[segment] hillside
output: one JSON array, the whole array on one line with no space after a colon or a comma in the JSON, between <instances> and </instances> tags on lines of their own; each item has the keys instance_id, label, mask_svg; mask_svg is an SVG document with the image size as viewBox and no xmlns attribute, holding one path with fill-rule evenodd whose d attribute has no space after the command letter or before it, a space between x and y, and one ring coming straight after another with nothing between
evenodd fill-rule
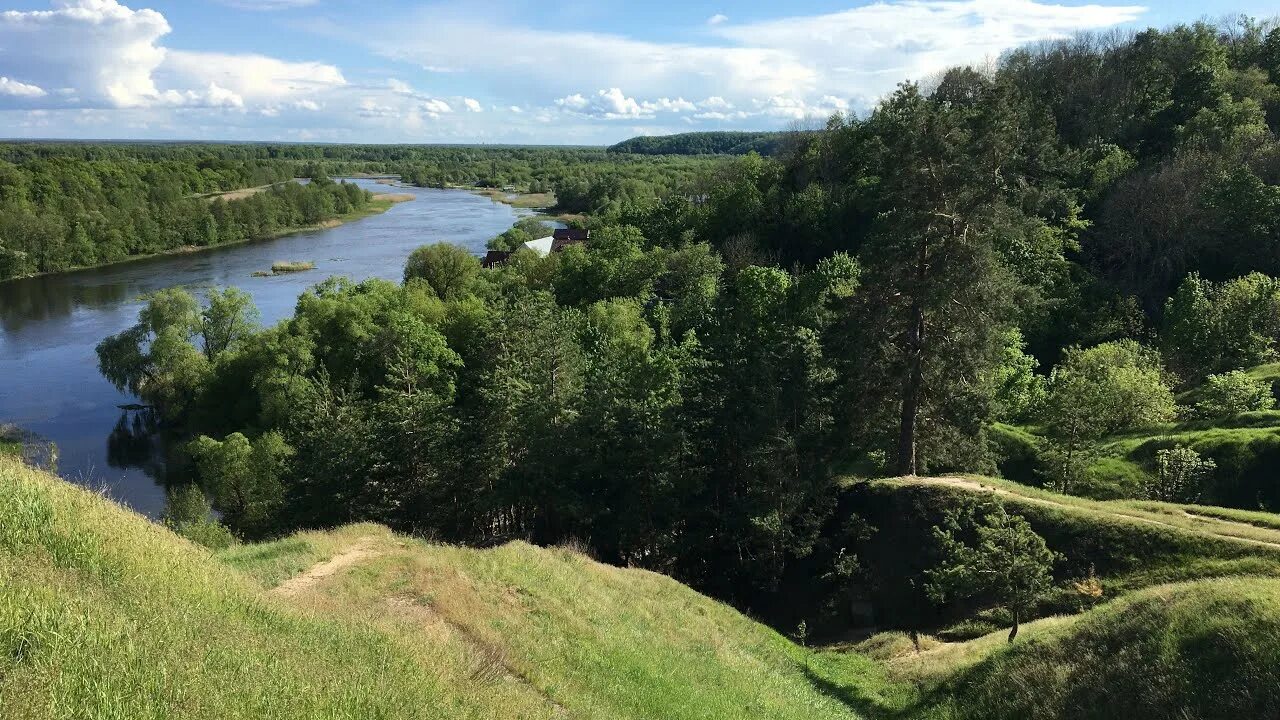
<instances>
[{"instance_id":1,"label":"hillside","mask_svg":"<svg viewBox=\"0 0 1280 720\"><path fill-rule=\"evenodd\" d=\"M1268 517L1269 527L1152 504L1096 503L979 479L951 478L880 481L863 489L890 502L931 497L935 507L996 488L1012 507L1027 514L1056 547L1069 547L1060 530L1076 523L1081 536L1127 539L1115 555L1139 549L1207 580L1172 582L1168 574L1107 573L1105 598L1093 609L1029 622L1015 645L1004 643L1002 631L952 642L926 637L918 654L902 633L886 632L856 645L810 650L658 573L602 565L575 550L514 543L486 550L426 544L367 523L210 553L101 497L0 457L0 704L7 718L711 718L1264 717L1280 708L1274 668L1280 655L1280 583L1258 575L1280 575L1280 518Z\"/></svg>"},{"instance_id":2,"label":"hillside","mask_svg":"<svg viewBox=\"0 0 1280 720\"><path fill-rule=\"evenodd\" d=\"M486 551L425 545L368 524L302 535L264 545L241 546L218 558L103 498L0 458L0 704L6 718L316 718L687 718L853 718L859 715L821 692L802 670L808 652L738 613L658 574L602 566L571 550L541 549L518 543Z\"/></svg>"},{"instance_id":3,"label":"hillside","mask_svg":"<svg viewBox=\"0 0 1280 720\"><path fill-rule=\"evenodd\" d=\"M744 155L753 151L763 156L768 156L777 152L787 134L783 132L751 132L714 131L688 133L660 136L637 136L608 147L608 153L646 155L709 155L713 154Z\"/></svg>"}]
</instances>

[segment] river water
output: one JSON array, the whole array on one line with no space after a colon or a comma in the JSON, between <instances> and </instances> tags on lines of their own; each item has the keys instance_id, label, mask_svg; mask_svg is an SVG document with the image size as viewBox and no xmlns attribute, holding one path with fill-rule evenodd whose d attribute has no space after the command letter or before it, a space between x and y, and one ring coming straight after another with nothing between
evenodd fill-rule
<instances>
[{"instance_id":1,"label":"river water","mask_svg":"<svg viewBox=\"0 0 1280 720\"><path fill-rule=\"evenodd\" d=\"M508 229L523 212L466 191L394 187L358 179L357 183L375 192L413 193L417 199L397 204L384 213L338 227L197 253L167 256L82 271L0 283L0 424L12 423L58 445L58 472L72 481L105 490L109 496L153 517L164 508L164 490L157 480L164 475L163 456L149 435L139 431L140 413L120 409L137 399L119 392L98 373L95 347L102 339L135 323L142 294L181 285L199 295L211 287L238 286L252 295L266 325L290 315L300 293L333 274L359 280L373 277L400 280L406 256L419 245L452 241L482 255L486 240ZM314 261L314 271L253 278L254 271L268 271L275 260Z\"/></svg>"}]
</instances>

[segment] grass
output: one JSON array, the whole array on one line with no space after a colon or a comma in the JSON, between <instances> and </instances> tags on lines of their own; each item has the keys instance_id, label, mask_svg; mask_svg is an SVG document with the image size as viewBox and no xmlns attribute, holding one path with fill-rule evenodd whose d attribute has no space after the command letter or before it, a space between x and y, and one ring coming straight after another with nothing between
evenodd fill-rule
<instances>
[{"instance_id":1,"label":"grass","mask_svg":"<svg viewBox=\"0 0 1280 720\"><path fill-rule=\"evenodd\" d=\"M805 649L732 609L657 573L602 565L575 550L513 543L487 550L428 544L368 523L209 552L99 496L0 456L0 713L6 718L601 718L843 718L963 720L969 718L1276 717L1280 710L1280 579L1280 549L1257 544L1280 538L1280 516L1158 503L1090 501L983 478L950 485L918 479L862 483L869 501L896 499L938 512L962 496L996 489L1056 547L1096 554L1108 601L1088 611L1027 621L1013 646L979 616L946 637L977 637L960 643L924 636L919 648L903 633L883 633L853 646Z\"/></svg>"},{"instance_id":2,"label":"grass","mask_svg":"<svg viewBox=\"0 0 1280 720\"><path fill-rule=\"evenodd\" d=\"M528 193L510 192L498 189L473 189L472 191L489 198L494 201L503 203L517 208L536 209L543 209L555 207L557 203L557 198L552 192L537 193Z\"/></svg>"},{"instance_id":3,"label":"grass","mask_svg":"<svg viewBox=\"0 0 1280 720\"><path fill-rule=\"evenodd\" d=\"M376 525L359 525L328 532L309 532L264 545L240 545L217 556L98 496L7 459L0 459L0 700L4 718L742 718L859 718L859 714L813 679L807 665L818 656L732 610L656 573L604 566L570 550L536 548L519 542L487 551L444 547L399 537ZM355 547L368 553L362 560L290 593L269 592L287 579L310 578L316 566Z\"/></svg>"},{"instance_id":4,"label":"grass","mask_svg":"<svg viewBox=\"0 0 1280 720\"><path fill-rule=\"evenodd\" d=\"M315 269L315 263L308 261L275 261L272 265L272 273L283 273L300 272Z\"/></svg>"}]
</instances>

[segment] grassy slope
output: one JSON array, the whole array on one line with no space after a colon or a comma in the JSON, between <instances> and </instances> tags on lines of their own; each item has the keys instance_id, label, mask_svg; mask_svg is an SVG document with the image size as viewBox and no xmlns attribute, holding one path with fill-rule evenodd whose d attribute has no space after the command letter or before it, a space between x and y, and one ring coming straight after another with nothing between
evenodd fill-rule
<instances>
[{"instance_id":1,"label":"grassy slope","mask_svg":"<svg viewBox=\"0 0 1280 720\"><path fill-rule=\"evenodd\" d=\"M92 494L0 457L0 703L5 718L561 718L855 718L858 714L821 691L804 670L810 653L736 612L658 574L601 566L574 552L515 544L483 551L425 545L368 525L301 535L271 544L234 548L221 559ZM315 563L350 554L359 549L359 559L318 578ZM288 577L287 592L269 590Z\"/></svg>"},{"instance_id":2,"label":"grassy slope","mask_svg":"<svg viewBox=\"0 0 1280 720\"><path fill-rule=\"evenodd\" d=\"M858 653L821 653L810 665L820 682L869 716L887 718L1188 718L1280 717L1280 578L1280 549L1268 544L1280 541L1280 515L1148 502L1101 502L1051 493L1001 480L974 477L951 479L903 479L871 482L868 497L922 504L938 512L963 498L995 491L1012 511L1025 515L1055 548L1099 562L1106 602L1081 613L1072 598L1058 597L1059 613L1023 625L1017 643L1007 644L1005 628L967 642L941 642L926 636L918 654L904 632L883 633L853 647Z\"/></svg>"},{"instance_id":3,"label":"grassy slope","mask_svg":"<svg viewBox=\"0 0 1280 720\"><path fill-rule=\"evenodd\" d=\"M367 524L210 553L95 495L0 457L0 707L5 718L857 718L1269 717L1280 710L1280 581L1255 576L1274 572L1280 552L1265 543L1280 537L1280 517L1226 512L1232 523L1205 519L1212 510L1144 503L1098 503L982 479L1059 543L1091 537L1116 558L1146 552L1151 565L1106 576L1107 602L1087 613L1028 622L1012 647L1002 631L964 643L927 642L919 655L903 634L879 635L852 652L808 650L659 574L601 565L570 549L540 549L518 542L488 551L430 545ZM959 483L888 481L874 483L874 492L923 498L939 505L982 490L969 478ZM1166 583L1187 574L1175 561L1206 581Z\"/></svg>"}]
</instances>

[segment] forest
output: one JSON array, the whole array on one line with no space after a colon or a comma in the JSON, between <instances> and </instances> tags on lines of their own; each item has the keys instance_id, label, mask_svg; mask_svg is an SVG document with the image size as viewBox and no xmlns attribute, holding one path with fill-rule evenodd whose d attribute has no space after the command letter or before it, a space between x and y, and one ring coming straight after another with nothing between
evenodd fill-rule
<instances>
[{"instance_id":1,"label":"forest","mask_svg":"<svg viewBox=\"0 0 1280 720\"><path fill-rule=\"evenodd\" d=\"M365 207L373 196L351 184L336 183L317 173L307 186L292 182L292 167L259 161L170 158L151 160L111 153L111 159L97 157L93 146L83 146L84 157L25 152L39 148L19 145L7 147L9 160L0 160L0 279L85 267L190 247L203 247L267 237L281 231L313 225ZM218 192L264 186L264 191L228 201L218 197Z\"/></svg>"},{"instance_id":2,"label":"forest","mask_svg":"<svg viewBox=\"0 0 1280 720\"><path fill-rule=\"evenodd\" d=\"M686 133L664 136L640 136L623 141L609 147L609 153L659 155L695 155L716 154L743 155L753 152L765 156L773 155L786 143L792 133L776 132L750 132L714 131Z\"/></svg>"},{"instance_id":3,"label":"forest","mask_svg":"<svg viewBox=\"0 0 1280 720\"><path fill-rule=\"evenodd\" d=\"M517 537L548 545L573 540L605 561L660 570L716 597L764 612L783 594L834 613L876 555L869 528L895 522L853 478L984 472L1083 497L1205 502L1243 509L1280 510L1280 440L1260 429L1280 426L1274 406L1280 355L1280 28L1243 20L1112 35L1089 35L1012 51L991 68L957 67L926 83L902 85L864 117L833 117L821 131L797 137L772 156L640 165L652 176L638 193L605 191L606 201L585 202L592 242L543 257L519 251L506 266L485 270L460 247L426 245L409 258L403 282L327 280L299 298L293 318L262 328L246 295L232 288L197 297L175 289L154 295L134 326L98 346L103 375L157 408L231 532L250 539L368 519L442 541L486 545ZM973 508L941 525L939 543L966 560L964 536L1024 536L1020 520ZM553 165L580 151L502 150L529 175L490 170L487 182L536 182L536 154ZM373 149L282 148L297 163L377 163ZM923 583L891 571L875 580L900 609L924 605ZM596 191L589 165L553 186L562 199Z\"/></svg>"}]
</instances>

